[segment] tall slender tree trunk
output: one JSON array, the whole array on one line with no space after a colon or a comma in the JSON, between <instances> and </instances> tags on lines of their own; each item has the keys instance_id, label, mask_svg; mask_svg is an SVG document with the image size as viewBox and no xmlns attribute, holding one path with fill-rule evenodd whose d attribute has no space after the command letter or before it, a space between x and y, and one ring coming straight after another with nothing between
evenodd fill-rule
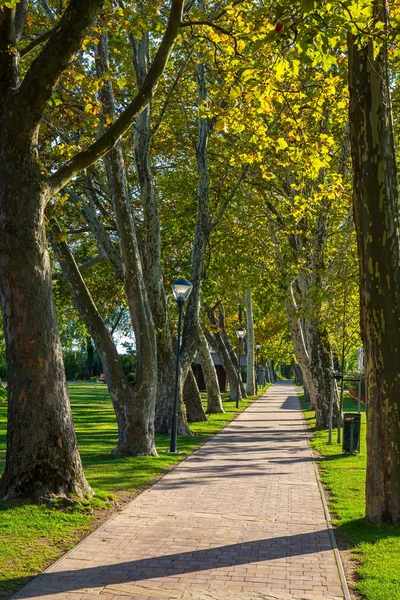
<instances>
[{"instance_id":1,"label":"tall slender tree trunk","mask_svg":"<svg viewBox=\"0 0 400 600\"><path fill-rule=\"evenodd\" d=\"M157 390L157 360L155 327L147 296L137 235L128 189L123 154L119 142L105 157L106 169L114 207L123 268L124 284L135 336L136 347L135 418L134 423L129 423L136 430L136 455L157 455L154 440L154 419ZM114 115L114 98L110 79L102 88L100 93L103 115ZM107 37L102 35L99 47L99 58L97 62L99 74L109 74Z\"/></svg>"},{"instance_id":2,"label":"tall slender tree trunk","mask_svg":"<svg viewBox=\"0 0 400 600\"><path fill-rule=\"evenodd\" d=\"M367 467L366 504L367 520L376 523L400 523L400 333L400 289L399 208L397 169L393 130L387 51L386 43L382 43L378 55L374 54L375 41L369 40L363 47L349 34L349 74L351 143L354 174L354 211L360 267L361 315L362 334L366 359L367 423ZM388 5L385 0L373 2L376 21L384 21L384 33L388 28Z\"/></svg>"},{"instance_id":3,"label":"tall slender tree trunk","mask_svg":"<svg viewBox=\"0 0 400 600\"><path fill-rule=\"evenodd\" d=\"M256 395L255 366L255 351L254 328L252 304L251 290L246 290L246 314L247 334L246 338L247 342L247 358L246 356L247 366L246 391L248 395Z\"/></svg>"},{"instance_id":4,"label":"tall slender tree trunk","mask_svg":"<svg viewBox=\"0 0 400 600\"><path fill-rule=\"evenodd\" d=\"M85 369L85 379L89 379L94 376L94 355L95 349L93 345L92 338L89 336L87 336L86 341L86 351L87 355Z\"/></svg>"},{"instance_id":5,"label":"tall slender tree trunk","mask_svg":"<svg viewBox=\"0 0 400 600\"><path fill-rule=\"evenodd\" d=\"M204 336L202 335L200 339L199 351L199 357L203 371L207 394L207 414L216 414L224 412L218 380L217 374L211 354Z\"/></svg>"},{"instance_id":6,"label":"tall slender tree trunk","mask_svg":"<svg viewBox=\"0 0 400 600\"><path fill-rule=\"evenodd\" d=\"M201 285L204 274L204 260L205 252L212 228L212 217L209 212L210 192L210 177L207 148L209 138L212 128L212 120L203 116L199 111L198 124L198 131L196 149L196 161L198 178L197 191L197 212L194 237L192 246L191 273L192 292L188 300L182 337L181 360L182 377L185 378L199 344L201 332L200 324ZM198 97L198 105L206 105L208 101L206 78L206 68L201 55L199 62L196 66L196 78ZM199 0L199 8L204 11L206 7L204 0Z\"/></svg>"},{"instance_id":7,"label":"tall slender tree trunk","mask_svg":"<svg viewBox=\"0 0 400 600\"><path fill-rule=\"evenodd\" d=\"M148 298L150 305L156 330L157 348L157 397L155 415L155 430L159 433L166 433L170 430L175 381L175 366L176 358L172 340L171 327L163 280L161 257L160 223L154 178L151 165L150 152L152 138L151 115L151 105L148 105L142 112L136 120L134 149L136 166L141 193L145 224L145 239L143 257L144 271ZM136 39L132 34L130 38L137 83L141 86L148 72L149 62L149 34L145 31L140 39ZM178 415L178 435L191 435L184 413L181 394L179 394Z\"/></svg>"}]
</instances>

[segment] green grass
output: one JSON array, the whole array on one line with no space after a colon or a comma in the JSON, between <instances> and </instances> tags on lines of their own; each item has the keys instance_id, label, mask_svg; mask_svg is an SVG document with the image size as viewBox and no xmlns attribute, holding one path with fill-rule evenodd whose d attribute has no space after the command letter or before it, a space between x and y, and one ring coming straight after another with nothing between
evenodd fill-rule
<instances>
[{"instance_id":1,"label":"green grass","mask_svg":"<svg viewBox=\"0 0 400 600\"><path fill-rule=\"evenodd\" d=\"M207 422L190 424L194 436L178 439L178 447L182 454L174 456L166 453L169 446L169 437L165 435L156 435L156 444L159 457L117 458L110 455L117 443L117 431L114 414L106 386L101 384L71 384L69 388L72 410L82 460L87 478L97 494L92 501L67 507L56 505L51 507L22 502L0 502L0 599L5 599L75 544L86 533L94 528L105 509L110 508L113 500L122 500L148 486L176 463L180 462L202 444L208 437L217 433L253 401L254 397L242 401L238 411L234 402L228 400L228 394L223 394L225 414L210 415ZM7 404L0 404L0 474L4 468L6 436L5 437ZM202 394L204 403L207 395Z\"/></svg>"},{"instance_id":2,"label":"green grass","mask_svg":"<svg viewBox=\"0 0 400 600\"><path fill-rule=\"evenodd\" d=\"M307 424L315 432L311 444L318 454L322 481L329 491L329 503L336 529L348 542L359 565L356 589L368 600L398 600L400 596L400 527L378 526L365 522L366 442L365 436L366 426L365 408L362 408L361 437L360 453L356 455L344 455L341 448L336 442L336 431L333 438L335 443L328 445L328 434L326 430L316 431L314 414L302 397L303 408ZM357 412L357 401L347 396L344 403L344 412Z\"/></svg>"}]
</instances>

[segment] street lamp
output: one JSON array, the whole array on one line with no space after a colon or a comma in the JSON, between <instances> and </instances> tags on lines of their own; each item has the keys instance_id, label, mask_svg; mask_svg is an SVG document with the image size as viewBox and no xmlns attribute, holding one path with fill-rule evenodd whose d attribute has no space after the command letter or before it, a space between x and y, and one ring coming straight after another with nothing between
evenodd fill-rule
<instances>
[{"instance_id":1,"label":"street lamp","mask_svg":"<svg viewBox=\"0 0 400 600\"><path fill-rule=\"evenodd\" d=\"M173 411L171 427L170 448L170 453L177 453L177 431L178 417L177 413L178 397L179 371L180 345L181 326L182 318L182 309L185 302L188 298L192 290L192 285L188 280L182 279L178 279L172 282L172 290L178 306L178 331L177 336L176 359L175 387L174 396Z\"/></svg>"},{"instance_id":2,"label":"street lamp","mask_svg":"<svg viewBox=\"0 0 400 600\"><path fill-rule=\"evenodd\" d=\"M241 327L236 330L236 335L238 339L238 372L237 391L236 404L236 408L239 408L239 392L241 375L240 374L240 361L241 347L241 343L244 338L246 334L246 329L245 329Z\"/></svg>"},{"instance_id":3,"label":"street lamp","mask_svg":"<svg viewBox=\"0 0 400 600\"><path fill-rule=\"evenodd\" d=\"M258 391L258 356L261 349L262 345L261 343L257 343L255 346L256 352L256 394Z\"/></svg>"}]
</instances>

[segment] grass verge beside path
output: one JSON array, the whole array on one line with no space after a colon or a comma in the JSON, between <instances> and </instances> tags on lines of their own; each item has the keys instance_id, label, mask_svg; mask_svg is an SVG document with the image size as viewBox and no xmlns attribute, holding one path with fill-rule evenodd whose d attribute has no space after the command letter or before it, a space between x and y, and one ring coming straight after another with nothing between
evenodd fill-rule
<instances>
[{"instance_id":1,"label":"grass verge beside path","mask_svg":"<svg viewBox=\"0 0 400 600\"><path fill-rule=\"evenodd\" d=\"M314 413L302 395L302 405L307 425L314 434L310 444L317 453L322 482L330 492L328 500L335 528L347 541L359 565L355 588L367 600L400 600L400 527L378 526L367 523L364 518L365 514L366 448L366 427L365 408L363 407L361 430L361 452L356 455L348 455L343 453L340 445L336 444L336 431L333 436L334 444L328 445L328 430L316 431ZM357 401L350 397L345 397L344 412L357 412Z\"/></svg>"},{"instance_id":2,"label":"grass verge beside path","mask_svg":"<svg viewBox=\"0 0 400 600\"><path fill-rule=\"evenodd\" d=\"M239 409L235 409L235 402L228 401L228 394L223 394L225 414L209 415L209 421L202 423L193 423L189 426L195 435L187 438L178 437L178 447L181 452L177 457L166 453L169 447L169 437L165 435L156 435L156 444L159 457L116 458L110 455L117 443L117 431L114 413L106 386L93 384L71 384L69 390L72 410L82 461L87 479L96 492L94 499L85 504L69 506L56 505L51 507L20 502L0 502L0 600L7 598L79 541L85 534L94 529L113 507L115 502L121 502L147 487L175 464L182 461L209 437L216 434L254 401L255 397L243 400ZM4 467L6 438L6 404L0 404L0 474Z\"/></svg>"}]
</instances>

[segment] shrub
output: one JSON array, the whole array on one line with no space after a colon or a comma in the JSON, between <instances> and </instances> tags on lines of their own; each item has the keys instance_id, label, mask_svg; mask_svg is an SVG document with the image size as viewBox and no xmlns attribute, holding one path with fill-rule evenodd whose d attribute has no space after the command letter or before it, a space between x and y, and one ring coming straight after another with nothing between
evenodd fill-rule
<instances>
[{"instance_id":1,"label":"shrub","mask_svg":"<svg viewBox=\"0 0 400 600\"><path fill-rule=\"evenodd\" d=\"M7 397L7 391L4 387L0 386L0 402L7 402L8 395Z\"/></svg>"},{"instance_id":2,"label":"shrub","mask_svg":"<svg viewBox=\"0 0 400 600\"><path fill-rule=\"evenodd\" d=\"M135 373L131 372L126 375L126 380L129 382L134 382L136 379Z\"/></svg>"},{"instance_id":3,"label":"shrub","mask_svg":"<svg viewBox=\"0 0 400 600\"><path fill-rule=\"evenodd\" d=\"M93 376L89 378L89 381L92 382L98 382L99 379L97 378L99 377Z\"/></svg>"}]
</instances>

